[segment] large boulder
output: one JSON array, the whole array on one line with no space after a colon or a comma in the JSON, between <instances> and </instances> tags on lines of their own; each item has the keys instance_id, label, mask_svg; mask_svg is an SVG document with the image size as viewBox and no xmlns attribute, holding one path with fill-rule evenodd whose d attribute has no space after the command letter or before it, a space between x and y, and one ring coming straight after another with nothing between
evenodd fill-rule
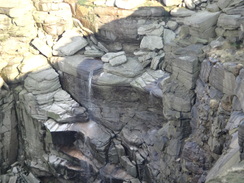
<instances>
[{"instance_id":1,"label":"large boulder","mask_svg":"<svg viewBox=\"0 0 244 183\"><path fill-rule=\"evenodd\" d=\"M217 24L218 26L223 28L227 30L231 30L239 28L240 26L241 15L233 15L221 14L218 19L218 23Z\"/></svg>"},{"instance_id":2,"label":"large boulder","mask_svg":"<svg viewBox=\"0 0 244 183\"><path fill-rule=\"evenodd\" d=\"M193 37L194 36L204 39L207 39L215 36L215 27L217 23L218 18L220 14L220 12L214 12L202 11L195 14L190 17L185 18L184 23L190 27L190 33Z\"/></svg>"}]
</instances>

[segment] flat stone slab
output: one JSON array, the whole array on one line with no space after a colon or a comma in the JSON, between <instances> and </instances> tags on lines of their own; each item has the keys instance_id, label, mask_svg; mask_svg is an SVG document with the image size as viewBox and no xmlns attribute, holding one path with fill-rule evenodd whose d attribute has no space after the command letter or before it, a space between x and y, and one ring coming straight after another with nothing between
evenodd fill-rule
<instances>
[{"instance_id":1,"label":"flat stone slab","mask_svg":"<svg viewBox=\"0 0 244 183\"><path fill-rule=\"evenodd\" d=\"M55 57L51 59L52 64L56 67L56 69L71 75L77 77L88 78L88 77L91 72L95 75L96 74L101 70L103 66L103 62L99 60L94 59L90 57L88 57L81 55L73 55L75 56L59 57Z\"/></svg>"},{"instance_id":2,"label":"flat stone slab","mask_svg":"<svg viewBox=\"0 0 244 183\"><path fill-rule=\"evenodd\" d=\"M128 78L132 78L138 75L143 72L144 67L142 65L136 58L128 57L128 61L124 64L117 66L114 67L107 63L104 64L104 70L109 73L120 76Z\"/></svg>"},{"instance_id":3,"label":"flat stone slab","mask_svg":"<svg viewBox=\"0 0 244 183\"><path fill-rule=\"evenodd\" d=\"M149 25L144 25L140 27L139 27L137 31L139 35L148 35L161 36L163 34L164 28L162 24L147 24Z\"/></svg>"},{"instance_id":4,"label":"flat stone slab","mask_svg":"<svg viewBox=\"0 0 244 183\"><path fill-rule=\"evenodd\" d=\"M63 35L54 46L53 49L53 55L64 56L69 56L74 54L85 47L88 43L86 39L82 36L76 32L71 30L70 31L66 31Z\"/></svg>"},{"instance_id":5,"label":"flat stone slab","mask_svg":"<svg viewBox=\"0 0 244 183\"><path fill-rule=\"evenodd\" d=\"M95 79L95 83L98 85L119 85L119 86L123 85L127 86L133 79L134 78L129 78L120 76L105 72L103 72Z\"/></svg>"},{"instance_id":6,"label":"flat stone slab","mask_svg":"<svg viewBox=\"0 0 244 183\"><path fill-rule=\"evenodd\" d=\"M141 90L145 90L151 94L156 95L154 96L162 97L162 91L158 85L159 81L160 81L169 77L169 73L167 73L161 70L153 71L149 70L145 72L139 77L138 77L131 82L130 84L134 87L141 89Z\"/></svg>"},{"instance_id":7,"label":"flat stone slab","mask_svg":"<svg viewBox=\"0 0 244 183\"><path fill-rule=\"evenodd\" d=\"M126 62L127 62L127 58L124 51L120 51L122 52L111 52L107 53L103 56L102 56L101 60L104 62L108 62L113 66L117 66L122 64Z\"/></svg>"},{"instance_id":8,"label":"flat stone slab","mask_svg":"<svg viewBox=\"0 0 244 183\"><path fill-rule=\"evenodd\" d=\"M171 10L170 14L173 16L178 17L188 17L194 14L195 14L195 12L185 8L176 8L172 10Z\"/></svg>"}]
</instances>

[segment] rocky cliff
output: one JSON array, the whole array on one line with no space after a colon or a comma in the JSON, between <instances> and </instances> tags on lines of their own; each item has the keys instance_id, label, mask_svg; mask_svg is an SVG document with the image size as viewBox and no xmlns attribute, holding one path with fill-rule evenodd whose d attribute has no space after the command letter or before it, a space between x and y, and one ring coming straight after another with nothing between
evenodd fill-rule
<instances>
[{"instance_id":1,"label":"rocky cliff","mask_svg":"<svg viewBox=\"0 0 244 183\"><path fill-rule=\"evenodd\" d=\"M123 0L91 1L51 0L11 0L7 2L0 0L0 45L1 49L0 72L1 95L0 110L0 179L2 183L29 182L61 182L65 183L78 182L100 182L104 183L127 182L137 183L208 182L239 182L242 178L243 167L244 129L243 125L244 113L243 99L244 87L243 79L244 49L243 45L244 29L244 2L240 0L215 0L211 1L180 0L158 2L154 1L127 1Z\"/></svg>"}]
</instances>

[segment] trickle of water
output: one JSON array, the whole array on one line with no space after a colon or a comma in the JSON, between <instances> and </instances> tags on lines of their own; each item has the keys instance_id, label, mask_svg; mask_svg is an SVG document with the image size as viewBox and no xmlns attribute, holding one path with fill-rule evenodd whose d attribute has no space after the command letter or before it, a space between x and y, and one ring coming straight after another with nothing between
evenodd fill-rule
<instances>
[{"instance_id":1,"label":"trickle of water","mask_svg":"<svg viewBox=\"0 0 244 183\"><path fill-rule=\"evenodd\" d=\"M91 94L92 80L93 74L93 70L89 72L88 81L88 99L91 98Z\"/></svg>"},{"instance_id":2,"label":"trickle of water","mask_svg":"<svg viewBox=\"0 0 244 183\"><path fill-rule=\"evenodd\" d=\"M93 74L93 70L89 72L88 81L88 89L87 93L88 97L87 95L88 99L88 107L87 105L88 110L90 110L91 112L92 108L91 96L92 92L92 82Z\"/></svg>"}]
</instances>

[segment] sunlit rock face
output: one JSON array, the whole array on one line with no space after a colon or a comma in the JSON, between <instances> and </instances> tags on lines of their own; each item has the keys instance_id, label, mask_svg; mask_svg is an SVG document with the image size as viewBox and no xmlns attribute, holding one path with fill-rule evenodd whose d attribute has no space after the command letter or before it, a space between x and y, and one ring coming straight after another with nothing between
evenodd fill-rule
<instances>
[{"instance_id":1,"label":"sunlit rock face","mask_svg":"<svg viewBox=\"0 0 244 183\"><path fill-rule=\"evenodd\" d=\"M0 0L0 87L0 164L0 181L5 182L15 182L20 179L26 182L98 182L102 183L129 182L163 183L212 182L216 180L222 182L232 174L239 175L235 170L242 171L243 165L238 161L243 159L243 36L243 0L210 2L190 0L178 1L163 1L165 7L160 2L144 1L92 1L83 2L85 6L78 6L76 0L14 1L3 2Z\"/></svg>"}]
</instances>

